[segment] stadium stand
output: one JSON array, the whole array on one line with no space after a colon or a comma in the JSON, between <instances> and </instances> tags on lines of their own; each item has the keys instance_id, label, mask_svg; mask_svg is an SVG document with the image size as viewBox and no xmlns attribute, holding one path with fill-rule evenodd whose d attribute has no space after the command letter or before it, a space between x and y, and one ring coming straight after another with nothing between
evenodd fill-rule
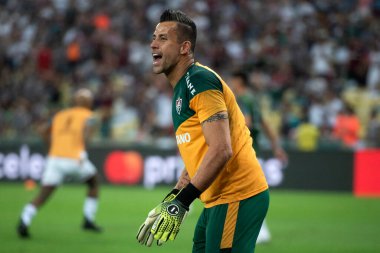
<instances>
[{"instance_id":1,"label":"stadium stand","mask_svg":"<svg viewBox=\"0 0 380 253\"><path fill-rule=\"evenodd\" d=\"M39 0L33 1L11 0L0 0L0 139L13 139L21 135L30 139L37 138L37 129L41 123L49 119L54 112L70 103L71 93L81 87L87 87L95 93L95 108L99 122L98 140L151 143L158 140L162 141L173 140L170 115L171 107L171 87L162 80L152 77L149 45L156 20L164 8L178 8L192 16L197 24L199 32L195 55L198 61L215 69L227 79L233 70L243 69L249 72L253 88L262 95L262 103L266 113L284 141L291 148L296 130L306 115L312 125L317 126L322 140L329 145L336 142L333 133L335 119L346 103L350 105L360 121L359 141L349 148L368 146L380 146L380 141L368 136L378 136L380 118L380 1L350 0L334 1L286 0L282 1L214 0L201 1L105 0Z\"/></svg>"}]
</instances>

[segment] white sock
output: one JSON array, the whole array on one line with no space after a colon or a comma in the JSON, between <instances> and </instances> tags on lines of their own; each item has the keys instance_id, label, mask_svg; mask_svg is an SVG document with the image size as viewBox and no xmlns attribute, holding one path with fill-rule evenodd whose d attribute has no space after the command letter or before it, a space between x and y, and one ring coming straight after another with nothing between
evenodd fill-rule
<instances>
[{"instance_id":1,"label":"white sock","mask_svg":"<svg viewBox=\"0 0 380 253\"><path fill-rule=\"evenodd\" d=\"M97 211L98 205L98 198L88 197L85 199L83 211L86 218L88 220L92 222L95 220L95 215Z\"/></svg>"},{"instance_id":2,"label":"white sock","mask_svg":"<svg viewBox=\"0 0 380 253\"><path fill-rule=\"evenodd\" d=\"M21 218L24 224L28 226L30 225L33 218L36 214L37 213L37 209L33 204L29 203L23 209L21 216Z\"/></svg>"}]
</instances>

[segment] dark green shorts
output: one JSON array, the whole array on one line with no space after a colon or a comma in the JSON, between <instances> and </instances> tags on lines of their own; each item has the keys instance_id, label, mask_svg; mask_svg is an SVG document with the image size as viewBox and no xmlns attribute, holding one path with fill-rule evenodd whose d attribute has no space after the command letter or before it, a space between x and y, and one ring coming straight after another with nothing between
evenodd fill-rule
<instances>
[{"instance_id":1,"label":"dark green shorts","mask_svg":"<svg viewBox=\"0 0 380 253\"><path fill-rule=\"evenodd\" d=\"M267 190L261 193L244 200L237 202L215 206L211 208L205 208L202 212L195 229L193 243L193 253L250 253L254 252L256 240L262 224L267 212L269 204L269 191Z\"/></svg>"}]
</instances>

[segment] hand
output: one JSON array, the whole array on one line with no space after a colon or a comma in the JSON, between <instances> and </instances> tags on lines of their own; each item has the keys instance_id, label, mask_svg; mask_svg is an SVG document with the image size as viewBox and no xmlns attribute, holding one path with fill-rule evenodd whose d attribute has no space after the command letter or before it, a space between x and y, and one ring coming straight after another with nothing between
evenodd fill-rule
<instances>
[{"instance_id":1,"label":"hand","mask_svg":"<svg viewBox=\"0 0 380 253\"><path fill-rule=\"evenodd\" d=\"M179 231L180 227L188 212L190 204L197 198L200 196L201 192L191 182L178 193L173 200L168 201L161 203L160 208L160 214L152 226L151 233L154 234L154 238L158 240L158 242L164 242L169 239L174 240Z\"/></svg>"},{"instance_id":2,"label":"hand","mask_svg":"<svg viewBox=\"0 0 380 253\"><path fill-rule=\"evenodd\" d=\"M148 213L148 216L144 222L140 227L136 236L136 238L140 244L145 245L149 247L152 245L153 241L154 240L153 235L150 231L154 223L159 216L161 208L160 210L161 205L158 205Z\"/></svg>"},{"instance_id":3,"label":"hand","mask_svg":"<svg viewBox=\"0 0 380 253\"><path fill-rule=\"evenodd\" d=\"M275 157L278 159L283 163L284 167L286 167L288 163L288 157L286 152L280 147L276 147L273 152Z\"/></svg>"},{"instance_id":4,"label":"hand","mask_svg":"<svg viewBox=\"0 0 380 253\"><path fill-rule=\"evenodd\" d=\"M149 247L152 245L154 239L153 235L151 231L152 226L158 217L160 213L161 207L161 205L158 205L148 213L148 216L145 221L140 227L136 236L136 238L140 244L145 245ZM179 191L178 189L174 189L167 195L166 195L163 201L164 202L173 200L175 198ZM160 247L163 243L163 241L159 240L158 239L157 243Z\"/></svg>"},{"instance_id":5,"label":"hand","mask_svg":"<svg viewBox=\"0 0 380 253\"><path fill-rule=\"evenodd\" d=\"M186 216L187 212L189 211L189 207L183 204L176 199L161 203L160 208L160 214L154 223L151 229L151 233L154 235L154 239L164 242L169 239L174 240L178 233L181 225Z\"/></svg>"}]
</instances>

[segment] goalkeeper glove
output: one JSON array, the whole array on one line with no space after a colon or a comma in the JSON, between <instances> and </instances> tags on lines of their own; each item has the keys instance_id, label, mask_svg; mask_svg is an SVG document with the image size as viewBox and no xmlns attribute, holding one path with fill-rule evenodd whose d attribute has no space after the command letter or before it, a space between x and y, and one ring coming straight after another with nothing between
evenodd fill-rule
<instances>
[{"instance_id":1,"label":"goalkeeper glove","mask_svg":"<svg viewBox=\"0 0 380 253\"><path fill-rule=\"evenodd\" d=\"M190 183L184 188L178 194L173 200L161 203L160 208L160 212L159 216L154 223L152 227L151 232L158 241L167 241L168 239L173 240L175 239L179 231L181 225L189 209L190 204L197 198L198 198L201 193L195 186Z\"/></svg>"},{"instance_id":2,"label":"goalkeeper glove","mask_svg":"<svg viewBox=\"0 0 380 253\"><path fill-rule=\"evenodd\" d=\"M177 195L178 194L180 190L174 188L173 190L166 195L162 202L165 202L173 200Z\"/></svg>"},{"instance_id":3,"label":"goalkeeper glove","mask_svg":"<svg viewBox=\"0 0 380 253\"><path fill-rule=\"evenodd\" d=\"M145 245L149 247L152 245L154 238L153 239L153 234L151 232L151 228L154 223L158 217L160 213L160 209L161 205L158 205L148 213L148 216L145 221L140 227L136 236L136 238L140 244ZM163 200L162 202L170 201L173 200L178 193L180 191L177 189L173 189ZM163 242L159 240L158 239L157 244L160 246Z\"/></svg>"}]
</instances>

